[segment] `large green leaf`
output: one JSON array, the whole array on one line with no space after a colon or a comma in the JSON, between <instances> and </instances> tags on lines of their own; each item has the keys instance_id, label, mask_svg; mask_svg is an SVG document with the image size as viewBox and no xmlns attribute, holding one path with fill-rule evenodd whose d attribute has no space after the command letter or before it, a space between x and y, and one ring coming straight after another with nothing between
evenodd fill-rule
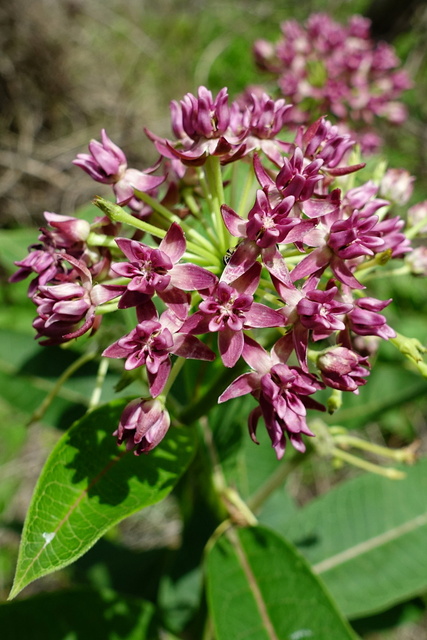
<instances>
[{"instance_id":1,"label":"large green leaf","mask_svg":"<svg viewBox=\"0 0 427 640\"><path fill-rule=\"evenodd\" d=\"M159 446L147 456L136 457L130 452L117 448L115 440L111 435L117 424L126 401L118 400L93 411L77 422L59 441L49 458L37 483L24 527L14 585L11 594L12 598L29 583L35 579L69 564L84 553L114 524L138 510L161 500L169 493L189 463L194 450L194 435L191 429L172 428Z\"/></svg>"},{"instance_id":2,"label":"large green leaf","mask_svg":"<svg viewBox=\"0 0 427 640\"><path fill-rule=\"evenodd\" d=\"M207 556L207 586L208 602L213 619L217 640L229 640L233 638L244 638L248 640L298 640L302 639L329 640L350 640L356 637L341 617L329 596L299 553L288 543L273 532L261 527L230 530L216 541Z\"/></svg>"},{"instance_id":3,"label":"large green leaf","mask_svg":"<svg viewBox=\"0 0 427 640\"><path fill-rule=\"evenodd\" d=\"M297 545L324 581L344 613L349 617L355 618L380 611L427 590L427 459L423 459L413 467L406 470L406 479L394 481L375 475L365 475L344 484L315 500L293 517L282 532Z\"/></svg>"},{"instance_id":4,"label":"large green leaf","mask_svg":"<svg viewBox=\"0 0 427 640\"><path fill-rule=\"evenodd\" d=\"M0 605L0 624L2 640L75 640L154 640L158 637L151 625L155 608L150 603L134 598L125 597L110 590L96 591L88 589L76 589L38 595L28 599Z\"/></svg>"}]
</instances>

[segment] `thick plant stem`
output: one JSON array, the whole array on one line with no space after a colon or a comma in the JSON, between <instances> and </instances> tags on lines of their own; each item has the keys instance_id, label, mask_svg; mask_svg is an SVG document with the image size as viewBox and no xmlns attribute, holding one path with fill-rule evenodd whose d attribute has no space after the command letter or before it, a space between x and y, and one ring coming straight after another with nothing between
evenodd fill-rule
<instances>
[{"instance_id":1,"label":"thick plant stem","mask_svg":"<svg viewBox=\"0 0 427 640\"><path fill-rule=\"evenodd\" d=\"M221 213L221 205L225 202L222 173L219 158L211 156L206 160L205 168L208 186L211 195L212 215L218 237L219 248L222 255L226 253L229 243L227 238L228 234L223 221Z\"/></svg>"},{"instance_id":2,"label":"thick plant stem","mask_svg":"<svg viewBox=\"0 0 427 640\"><path fill-rule=\"evenodd\" d=\"M93 199L93 204L99 208L113 221L127 224L133 227L141 230L155 237L162 239L166 236L166 231L139 219L126 212L118 205L116 205L98 196ZM205 257L211 262L214 258L214 253L212 249L209 250L199 245L189 241L187 241L187 248L197 255Z\"/></svg>"},{"instance_id":3,"label":"thick plant stem","mask_svg":"<svg viewBox=\"0 0 427 640\"><path fill-rule=\"evenodd\" d=\"M212 245L206 238L190 227L181 219L170 211L156 200L144 192L137 191L136 193L140 199L150 206L155 211L168 221L169 223L176 222L180 225L185 232L189 240L193 240L203 246L208 250L212 251Z\"/></svg>"}]
</instances>

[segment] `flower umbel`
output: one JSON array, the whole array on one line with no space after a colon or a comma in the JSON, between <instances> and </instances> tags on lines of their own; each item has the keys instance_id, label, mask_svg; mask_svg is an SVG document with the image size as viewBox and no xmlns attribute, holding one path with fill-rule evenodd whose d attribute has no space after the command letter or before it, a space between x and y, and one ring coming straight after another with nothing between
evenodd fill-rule
<instances>
[{"instance_id":1,"label":"flower umbel","mask_svg":"<svg viewBox=\"0 0 427 640\"><path fill-rule=\"evenodd\" d=\"M303 27L290 21L283 25L284 39L278 48L257 44L258 63L288 77L290 93L299 100L294 106L253 89L232 102L225 87L215 96L205 87L171 104L172 140L147 132L161 159L145 170L130 169L124 152L102 130L101 141L90 141L88 154L79 154L74 162L97 182L111 185L116 204L96 196L94 202L106 216L89 221L45 212L46 226L11 280L18 281L33 275L28 292L38 311L34 326L43 344L63 344L99 329L103 315L114 314L123 320L100 333L100 356L123 361L123 366L142 387L138 397L127 405L114 436L137 454L152 450L164 437L173 419L185 415L189 401L200 407L211 394L211 379L220 390L219 403L250 394L257 404L247 417L250 436L257 443L258 421L262 418L278 459L283 457L288 440L298 452L305 452L307 438L313 437L308 411L325 411L314 395L327 386L337 407L340 392L358 393L370 374L371 341L394 340L396 335L382 311L391 303L369 295L369 278L388 262L405 257L411 250L409 236L426 230L425 206L412 207L408 233L396 207L405 206L413 184L408 172L376 172L370 181L359 174L365 163L349 158L356 141L353 135L319 114L315 121L305 126L304 100L314 98L318 89L333 112L357 113L368 124L368 111L385 116L393 91L375 103L369 89L391 72L397 95L406 82L393 71L397 64L387 48L368 45L368 24L354 19L344 29L318 14ZM295 38L300 38L301 55L310 63L299 72L309 75L307 95L300 95L304 85L291 79L297 54ZM329 53L347 46L350 33L354 47L334 75ZM425 273L420 252L404 267ZM358 98L345 92L349 78L362 93ZM319 67L312 65L313 46L323 53ZM191 359L196 361L193 372L181 372Z\"/></svg>"}]
</instances>

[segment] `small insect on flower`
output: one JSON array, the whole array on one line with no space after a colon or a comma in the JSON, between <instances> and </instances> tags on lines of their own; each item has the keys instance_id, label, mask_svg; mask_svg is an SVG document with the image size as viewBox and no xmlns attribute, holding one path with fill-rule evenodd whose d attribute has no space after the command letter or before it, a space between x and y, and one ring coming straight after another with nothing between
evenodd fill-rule
<instances>
[{"instance_id":1,"label":"small insect on flower","mask_svg":"<svg viewBox=\"0 0 427 640\"><path fill-rule=\"evenodd\" d=\"M238 242L235 246L228 248L224 256L223 257L223 264L226 266L229 262L236 251L241 242Z\"/></svg>"}]
</instances>

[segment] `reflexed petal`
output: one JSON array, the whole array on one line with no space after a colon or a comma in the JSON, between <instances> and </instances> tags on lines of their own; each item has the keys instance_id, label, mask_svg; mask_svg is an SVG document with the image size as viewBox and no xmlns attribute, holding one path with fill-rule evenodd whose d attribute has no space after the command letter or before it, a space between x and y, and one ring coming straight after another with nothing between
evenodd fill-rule
<instances>
[{"instance_id":1,"label":"reflexed petal","mask_svg":"<svg viewBox=\"0 0 427 640\"><path fill-rule=\"evenodd\" d=\"M242 331L233 331L227 327L218 333L218 344L221 358L225 366L230 368L234 366L242 354L244 344L243 333Z\"/></svg>"},{"instance_id":2,"label":"reflexed petal","mask_svg":"<svg viewBox=\"0 0 427 640\"><path fill-rule=\"evenodd\" d=\"M249 270L255 263L257 258L260 253L260 249L253 240L245 239L238 245L227 264L221 277L221 281L228 283L233 282Z\"/></svg>"},{"instance_id":3,"label":"reflexed petal","mask_svg":"<svg viewBox=\"0 0 427 640\"><path fill-rule=\"evenodd\" d=\"M162 291L157 291L158 295L168 307L172 311L173 311L180 320L185 320L187 317L190 304L190 294L175 287L169 286L168 288Z\"/></svg>"},{"instance_id":4,"label":"reflexed petal","mask_svg":"<svg viewBox=\"0 0 427 640\"><path fill-rule=\"evenodd\" d=\"M251 393L259 388L260 376L253 372L251 373L246 373L240 376L233 381L221 395L218 400L218 403L222 403L231 399Z\"/></svg>"},{"instance_id":5,"label":"reflexed petal","mask_svg":"<svg viewBox=\"0 0 427 640\"><path fill-rule=\"evenodd\" d=\"M176 355L188 359L198 359L208 361L213 361L216 356L212 350L199 339L192 335L187 335L179 333L174 336L174 345L170 352Z\"/></svg>"},{"instance_id":6,"label":"reflexed petal","mask_svg":"<svg viewBox=\"0 0 427 640\"><path fill-rule=\"evenodd\" d=\"M247 294L251 296L255 293L257 289L259 284L262 266L259 262L255 262L249 269L238 278L229 283L235 289L243 294Z\"/></svg>"},{"instance_id":7,"label":"reflexed petal","mask_svg":"<svg viewBox=\"0 0 427 640\"><path fill-rule=\"evenodd\" d=\"M162 391L166 383L171 369L171 365L170 358L161 363L156 374L152 374L147 369L147 375L149 383L150 393L153 398L157 397Z\"/></svg>"},{"instance_id":8,"label":"reflexed petal","mask_svg":"<svg viewBox=\"0 0 427 640\"><path fill-rule=\"evenodd\" d=\"M183 289L185 291L191 291L195 290L206 289L214 285L217 281L217 277L213 274L199 266L188 263L189 264L176 264L170 274L171 276L171 284L179 289Z\"/></svg>"},{"instance_id":9,"label":"reflexed petal","mask_svg":"<svg viewBox=\"0 0 427 640\"><path fill-rule=\"evenodd\" d=\"M285 326L286 321L283 315L279 312L270 308L263 304L254 302L249 310L245 315L245 327L252 328L274 327Z\"/></svg>"},{"instance_id":10,"label":"reflexed petal","mask_svg":"<svg viewBox=\"0 0 427 640\"><path fill-rule=\"evenodd\" d=\"M221 212L223 219L224 223L230 234L236 237L246 237L246 232L247 220L242 219L235 211L225 204L221 206Z\"/></svg>"},{"instance_id":11,"label":"reflexed petal","mask_svg":"<svg viewBox=\"0 0 427 640\"><path fill-rule=\"evenodd\" d=\"M249 336L245 335L244 338L244 346L242 355L246 363L254 370L263 375L269 372L272 365L272 361L269 354L265 350L265 349Z\"/></svg>"},{"instance_id":12,"label":"reflexed petal","mask_svg":"<svg viewBox=\"0 0 427 640\"><path fill-rule=\"evenodd\" d=\"M174 264L180 260L186 249L186 243L183 230L177 223L173 223L169 229L166 235L161 242L159 246L159 249L168 255L172 263Z\"/></svg>"}]
</instances>

